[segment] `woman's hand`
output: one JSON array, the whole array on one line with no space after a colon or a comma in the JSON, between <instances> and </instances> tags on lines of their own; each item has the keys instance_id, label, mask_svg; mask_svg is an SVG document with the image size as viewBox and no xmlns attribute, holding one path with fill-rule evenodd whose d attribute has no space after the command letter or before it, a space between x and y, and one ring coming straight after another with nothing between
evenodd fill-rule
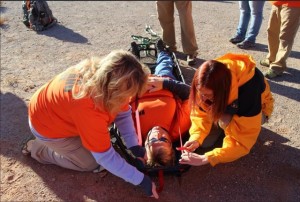
<instances>
[{"instance_id":1,"label":"woman's hand","mask_svg":"<svg viewBox=\"0 0 300 202\"><path fill-rule=\"evenodd\" d=\"M152 182L152 191L153 195L150 197L155 197L153 198L158 199L159 197L158 193L157 192L156 186L154 182Z\"/></svg>"},{"instance_id":2,"label":"woman's hand","mask_svg":"<svg viewBox=\"0 0 300 202\"><path fill-rule=\"evenodd\" d=\"M194 140L192 141L187 141L184 145L185 148L186 146L186 150L190 151L191 152L195 151L200 145L198 141Z\"/></svg>"},{"instance_id":3,"label":"woman's hand","mask_svg":"<svg viewBox=\"0 0 300 202\"><path fill-rule=\"evenodd\" d=\"M205 155L201 155L194 153L189 152L185 152L181 155L181 159L179 161L180 164L188 164L194 166L199 166L204 165L209 163L208 159Z\"/></svg>"},{"instance_id":4,"label":"woman's hand","mask_svg":"<svg viewBox=\"0 0 300 202\"><path fill-rule=\"evenodd\" d=\"M153 92L163 89L163 82L164 78L162 77L152 77L154 76L148 78L147 88L147 91L152 92Z\"/></svg>"}]
</instances>

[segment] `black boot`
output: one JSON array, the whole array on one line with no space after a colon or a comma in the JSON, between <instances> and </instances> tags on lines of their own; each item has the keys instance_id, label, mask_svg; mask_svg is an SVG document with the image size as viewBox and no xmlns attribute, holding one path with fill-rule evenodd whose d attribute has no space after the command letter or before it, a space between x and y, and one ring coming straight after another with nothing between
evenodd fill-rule
<instances>
[{"instance_id":1,"label":"black boot","mask_svg":"<svg viewBox=\"0 0 300 202\"><path fill-rule=\"evenodd\" d=\"M140 51L138 46L136 42L132 42L131 45L131 51L139 60L140 58Z\"/></svg>"},{"instance_id":2,"label":"black boot","mask_svg":"<svg viewBox=\"0 0 300 202\"><path fill-rule=\"evenodd\" d=\"M169 52L168 48L166 48L164 43L162 39L159 39L156 44L156 46L158 53L162 52L162 51L166 52L170 53Z\"/></svg>"}]
</instances>

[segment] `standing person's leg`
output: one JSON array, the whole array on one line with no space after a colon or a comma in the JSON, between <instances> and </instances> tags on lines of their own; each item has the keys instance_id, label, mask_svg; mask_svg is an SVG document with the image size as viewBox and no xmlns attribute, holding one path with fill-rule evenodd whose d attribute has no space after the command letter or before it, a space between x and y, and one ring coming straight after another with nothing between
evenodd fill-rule
<instances>
[{"instance_id":1,"label":"standing person's leg","mask_svg":"<svg viewBox=\"0 0 300 202\"><path fill-rule=\"evenodd\" d=\"M279 7L272 5L272 8L270 14L267 31L268 35L268 53L266 57L266 59L260 61L260 64L264 66L269 67L270 63L271 63L274 61L275 61L279 45L279 37L281 20L280 19L280 13L281 7Z\"/></svg>"},{"instance_id":2,"label":"standing person's leg","mask_svg":"<svg viewBox=\"0 0 300 202\"><path fill-rule=\"evenodd\" d=\"M169 46L169 50L173 52L177 50L176 43L175 32L175 28L174 19L175 21L174 14L174 1L156 1L156 6L158 17L162 30L162 37L165 44Z\"/></svg>"},{"instance_id":3,"label":"standing person's leg","mask_svg":"<svg viewBox=\"0 0 300 202\"><path fill-rule=\"evenodd\" d=\"M275 60L270 64L270 70L271 70L277 75L281 75L286 69L287 68L286 61L289 56L292 49L293 43L294 45L294 40L298 30L300 21L300 8L294 7L287 7L283 6L280 12L281 20L281 24L279 38L279 45Z\"/></svg>"},{"instance_id":4,"label":"standing person's leg","mask_svg":"<svg viewBox=\"0 0 300 202\"><path fill-rule=\"evenodd\" d=\"M196 40L195 32L194 27L192 13L192 2L190 1L176 1L175 4L178 11L179 15L181 30L181 34L182 42L183 52L188 55L197 55L198 46Z\"/></svg>"},{"instance_id":5,"label":"standing person's leg","mask_svg":"<svg viewBox=\"0 0 300 202\"><path fill-rule=\"evenodd\" d=\"M245 39L245 37L247 30L250 19L250 10L249 1L239 1L239 7L240 11L239 22L236 32L235 36L229 40L231 42L235 44L241 42Z\"/></svg>"},{"instance_id":6,"label":"standing person's leg","mask_svg":"<svg viewBox=\"0 0 300 202\"><path fill-rule=\"evenodd\" d=\"M265 2L266 1L249 1L249 4L251 12L250 24L249 24L247 33L245 39L245 41L249 41L253 43L257 42L256 41L256 38L258 34L262 23L263 15L263 9Z\"/></svg>"},{"instance_id":7,"label":"standing person's leg","mask_svg":"<svg viewBox=\"0 0 300 202\"><path fill-rule=\"evenodd\" d=\"M39 140L40 139L35 139L32 144L31 153L31 157L44 164L54 164L64 168L80 171L91 171L95 169L99 166L90 152L84 148L79 137L75 137L73 138L69 138L59 139L56 141L51 141L51 142Z\"/></svg>"}]
</instances>

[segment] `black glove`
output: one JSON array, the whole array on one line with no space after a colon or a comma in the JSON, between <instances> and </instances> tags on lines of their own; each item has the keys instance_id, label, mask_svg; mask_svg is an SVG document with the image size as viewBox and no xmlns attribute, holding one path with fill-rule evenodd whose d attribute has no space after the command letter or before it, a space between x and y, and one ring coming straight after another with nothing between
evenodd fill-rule
<instances>
[{"instance_id":1,"label":"black glove","mask_svg":"<svg viewBox=\"0 0 300 202\"><path fill-rule=\"evenodd\" d=\"M134 146L128 149L137 157L141 157L144 158L146 150L145 149L145 148L139 145L135 145L137 146Z\"/></svg>"},{"instance_id":2,"label":"black glove","mask_svg":"<svg viewBox=\"0 0 300 202\"><path fill-rule=\"evenodd\" d=\"M149 176L145 175L144 176L144 177L142 181L142 182L138 185L142 187L142 188L145 192L147 196L151 196L153 195L152 190L152 182Z\"/></svg>"}]
</instances>

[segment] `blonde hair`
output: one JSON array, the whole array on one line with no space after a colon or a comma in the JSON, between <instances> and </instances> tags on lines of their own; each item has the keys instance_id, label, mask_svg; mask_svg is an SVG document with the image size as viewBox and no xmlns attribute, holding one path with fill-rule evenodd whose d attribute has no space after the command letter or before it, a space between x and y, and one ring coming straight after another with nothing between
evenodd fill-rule
<instances>
[{"instance_id":1,"label":"blonde hair","mask_svg":"<svg viewBox=\"0 0 300 202\"><path fill-rule=\"evenodd\" d=\"M74 67L79 70L79 78L78 83L79 87L79 91L75 92L73 88L73 96L76 100L87 96L91 97L98 108L103 108L111 114L117 113L127 103L125 103L130 97L138 95L142 92L146 85L147 78L150 72L148 68L138 61L136 57L128 51L120 50L114 50L106 56L102 58L92 57L81 62Z\"/></svg>"}]
</instances>

